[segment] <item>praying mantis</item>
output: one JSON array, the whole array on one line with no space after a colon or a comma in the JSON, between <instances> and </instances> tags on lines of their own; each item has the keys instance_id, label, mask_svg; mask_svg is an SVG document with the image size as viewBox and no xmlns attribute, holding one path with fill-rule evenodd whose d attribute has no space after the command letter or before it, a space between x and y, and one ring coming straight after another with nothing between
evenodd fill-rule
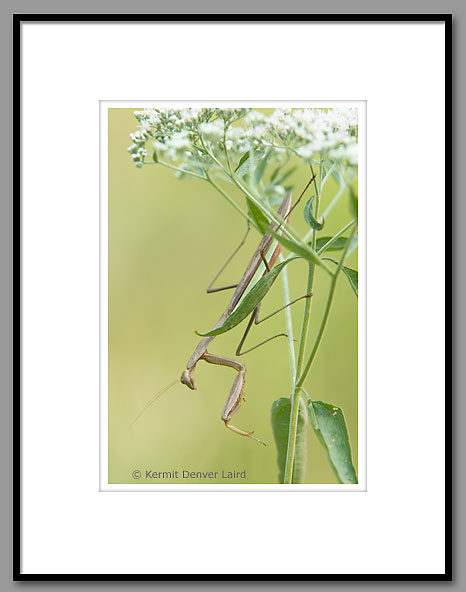
<instances>
[{"instance_id":1,"label":"praying mantis","mask_svg":"<svg viewBox=\"0 0 466 592\"><path fill-rule=\"evenodd\" d=\"M265 267L262 278L271 273L281 252L282 246L278 241L271 255L267 260L268 251L272 247L273 237L272 232L265 232L250 260L243 275L237 284L218 288L210 288L225 267L243 244L249 231L249 223L248 228L242 241L233 254L215 277L207 289L208 293L234 288L234 292L227 307L214 326L201 340L190 357L180 377L180 382L192 390L197 390L193 375L198 362L202 360L210 364L224 366L234 369L237 374L224 406L221 418L227 428L235 433L252 439L264 445L263 441L253 436L254 431L246 431L230 424L232 418L239 410L244 399L243 395L245 384L246 367L241 361L210 353L207 349L217 334L219 334L238 306L249 287L262 262ZM261 300L255 306L235 354L239 356L249 352L280 336L288 336L284 333L277 334L246 350L242 351L245 340L253 324L259 324L281 311L302 299L312 297L312 292L296 299L263 318L259 319ZM286 194L277 211L280 220L288 220L292 211L298 204L306 190L314 179L315 174L294 205L291 207L291 191ZM281 227L282 223L270 225L275 234Z\"/></svg>"},{"instance_id":2,"label":"praying mantis","mask_svg":"<svg viewBox=\"0 0 466 592\"><path fill-rule=\"evenodd\" d=\"M277 334L242 352L242 347L253 324L259 324L302 299L311 297L312 293L299 297L260 320L259 315L262 299L268 291L280 272L281 268L296 257L286 260L279 265L275 266L282 249L278 241L269 259L267 255L272 245L273 241L284 221L288 222L290 214L299 203L308 188L315 179L315 173L310 180L295 203L291 205L292 192L286 194L277 211L278 219L283 220L278 224L271 224L269 230L265 231L244 272L238 283L218 288L211 288L216 280L244 243L250 228L249 224L245 235L239 245L208 286L207 294L234 288L234 292L226 309L210 331L204 334L198 333L203 336L189 359L181 377L158 392L131 423L131 427L161 395L180 381L192 390L197 390L193 375L197 364L201 360L211 364L228 367L236 370L237 374L224 406L221 418L227 428L235 433L252 439L264 445L263 441L253 436L253 431L249 432L233 426L230 422L241 406L244 399L243 393L245 385L246 366L240 361L207 352L207 348L216 336L225 332L245 319L252 310L249 321L235 353L236 356L241 356L280 336L288 336L284 333ZM261 278L252 286L254 278L262 263L266 266ZM249 296L248 307L240 307ZM230 322L236 316L234 323ZM245 308L248 312L244 313Z\"/></svg>"}]
</instances>

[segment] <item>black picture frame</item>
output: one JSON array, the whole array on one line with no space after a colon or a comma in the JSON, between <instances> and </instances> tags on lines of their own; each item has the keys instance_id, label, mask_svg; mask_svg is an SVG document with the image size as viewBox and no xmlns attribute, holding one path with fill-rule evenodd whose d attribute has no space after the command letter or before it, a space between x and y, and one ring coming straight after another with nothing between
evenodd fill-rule
<instances>
[{"instance_id":1,"label":"black picture frame","mask_svg":"<svg viewBox=\"0 0 466 592\"><path fill-rule=\"evenodd\" d=\"M310 574L306 575L274 574L225 574L220 578L211 574L189 574L185 575L163 574L66 574L25 574L21 572L21 414L20 404L21 384L21 142L21 129L16 129L13 139L14 166L13 171L14 184L13 201L13 303L13 372L14 376L13 401L14 450L13 455L13 581L261 581L451 581L453 576L452 552L452 413L446 416L446 463L446 501L445 514L446 532L445 561L446 569L444 574L380 574L376 576L365 574ZM318 22L365 22L399 23L404 22L444 22L446 29L445 63L446 81L445 87L446 107L446 176L445 180L446 208L446 236L451 238L446 245L446 292L447 302L445 323L447 336L445 356L446 368L446 409L453 409L452 382L452 269L453 262L452 235L452 38L453 19L451 14L388 14L384 15L372 14L274 14L214 15L94 14L14 14L13 22L13 121L21 122L21 24L31 22L161 22L206 22L210 23L259 22L289 23Z\"/></svg>"}]
</instances>

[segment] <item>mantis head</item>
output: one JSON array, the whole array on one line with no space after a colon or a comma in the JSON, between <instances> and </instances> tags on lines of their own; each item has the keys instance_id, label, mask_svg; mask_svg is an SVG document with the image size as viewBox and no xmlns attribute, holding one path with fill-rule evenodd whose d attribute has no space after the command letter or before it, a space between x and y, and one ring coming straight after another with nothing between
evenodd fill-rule
<instances>
[{"instance_id":1,"label":"mantis head","mask_svg":"<svg viewBox=\"0 0 466 592\"><path fill-rule=\"evenodd\" d=\"M195 385L194 380L189 371L187 369L182 372L180 379L181 383L187 386L192 390L196 390L196 386Z\"/></svg>"}]
</instances>

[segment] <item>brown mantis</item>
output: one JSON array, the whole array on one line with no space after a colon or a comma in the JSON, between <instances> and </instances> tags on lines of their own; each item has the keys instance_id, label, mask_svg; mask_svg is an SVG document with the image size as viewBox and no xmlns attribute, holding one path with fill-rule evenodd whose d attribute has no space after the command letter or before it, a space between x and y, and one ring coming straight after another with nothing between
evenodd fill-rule
<instances>
[{"instance_id":1,"label":"brown mantis","mask_svg":"<svg viewBox=\"0 0 466 592\"><path fill-rule=\"evenodd\" d=\"M246 365L236 360L210 353L206 350L216 335L207 335L199 342L181 375L180 381L192 390L196 389L193 374L197 364L201 360L211 364L220 365L232 368L238 372L225 404L221 418L227 428L240 435L249 437L265 445L262 441L254 437L252 432L245 431L230 424L233 417L240 408L244 398L243 394L245 383ZM224 326L235 310L252 281L261 264L265 264L265 270L262 277L270 273L278 258L282 248L280 242L276 245L271 256L267 261L267 254L273 242L273 235L269 232L265 232L246 269L238 284L212 289L212 285L231 258L226 263L211 283L207 290L208 293L233 288L235 289L227 308L209 333L214 332ZM262 319L259 320L260 302L255 306L243 336L236 350L237 357L244 354L280 336L286 336L286 333L277 334L250 348L245 351L241 351L246 338L253 324L259 324L289 306L302 299L313 295L307 294L290 302ZM282 220L288 220L292 211L298 204L310 184L314 179L314 175L295 204L291 207L291 192L287 193L279 207L277 213ZM270 226L274 232L278 232L282 224ZM232 258L244 242L249 230L249 226L244 238L232 256Z\"/></svg>"}]
</instances>

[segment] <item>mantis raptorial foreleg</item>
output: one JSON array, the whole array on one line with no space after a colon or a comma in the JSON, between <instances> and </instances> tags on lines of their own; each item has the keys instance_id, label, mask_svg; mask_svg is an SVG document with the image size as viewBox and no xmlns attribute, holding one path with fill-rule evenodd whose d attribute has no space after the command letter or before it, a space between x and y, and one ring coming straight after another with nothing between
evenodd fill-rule
<instances>
[{"instance_id":1,"label":"mantis raptorial foreleg","mask_svg":"<svg viewBox=\"0 0 466 592\"><path fill-rule=\"evenodd\" d=\"M239 409L244 398L243 394L245 382L246 369L245 365L238 361L221 356L210 354L207 352L203 354L202 359L209 363L219 365L230 367L234 369L238 372L225 404L221 418L227 428L236 433L253 439L265 445L265 443L252 435L254 431L248 432L240 429L230 424L231 419Z\"/></svg>"}]
</instances>

